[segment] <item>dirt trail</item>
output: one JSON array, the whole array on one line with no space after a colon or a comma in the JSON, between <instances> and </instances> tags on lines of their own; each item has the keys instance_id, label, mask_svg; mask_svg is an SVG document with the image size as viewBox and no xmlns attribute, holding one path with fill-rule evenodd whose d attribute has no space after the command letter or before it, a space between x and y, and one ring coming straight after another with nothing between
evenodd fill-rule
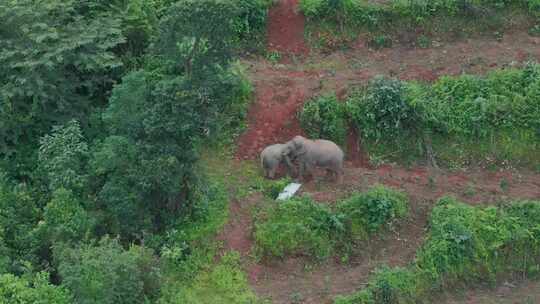
<instances>
[{"instance_id":1,"label":"dirt trail","mask_svg":"<svg viewBox=\"0 0 540 304\"><path fill-rule=\"evenodd\" d=\"M281 0L270 9L268 18L269 18L267 37L268 41L268 47L269 51L276 51L284 55L307 55L309 51L304 42L304 30L305 18L298 10L298 4L299 0Z\"/></svg>"}]
</instances>

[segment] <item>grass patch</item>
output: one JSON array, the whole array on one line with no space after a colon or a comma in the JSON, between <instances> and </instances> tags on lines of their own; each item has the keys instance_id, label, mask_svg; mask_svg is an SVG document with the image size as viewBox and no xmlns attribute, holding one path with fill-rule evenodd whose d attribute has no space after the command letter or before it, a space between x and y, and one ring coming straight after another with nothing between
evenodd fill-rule
<instances>
[{"instance_id":1,"label":"grass patch","mask_svg":"<svg viewBox=\"0 0 540 304\"><path fill-rule=\"evenodd\" d=\"M363 303L429 303L434 294L445 289L481 281L496 282L498 277L514 273L533 276L540 274L540 201L532 201L516 202L502 207L473 207L459 202L452 198L447 197L439 200L432 212L430 224L431 230L425 243L418 251L414 263L406 268L393 268L383 267L376 271L366 288L350 296L337 298L335 304Z\"/></svg>"},{"instance_id":2,"label":"grass patch","mask_svg":"<svg viewBox=\"0 0 540 304\"><path fill-rule=\"evenodd\" d=\"M355 193L349 198L337 203L333 209L323 204L316 203L308 197L297 198L282 202L271 204L264 208L256 215L255 226L255 232L256 252L259 257L283 257L293 255L305 255L319 260L323 260L331 256L341 249L346 250L357 241L366 239L370 234L375 233L388 226L394 221L405 216L408 209L408 200L403 193L381 186L376 186L365 193Z\"/></svg>"},{"instance_id":3,"label":"grass patch","mask_svg":"<svg viewBox=\"0 0 540 304\"><path fill-rule=\"evenodd\" d=\"M175 303L197 304L210 303L250 304L263 303L250 289L245 274L240 268L240 255L236 252L229 252L223 256L218 264L212 267L206 268L198 273L192 281L188 284L180 284L174 288L169 289L167 294L159 300L158 304Z\"/></svg>"}]
</instances>

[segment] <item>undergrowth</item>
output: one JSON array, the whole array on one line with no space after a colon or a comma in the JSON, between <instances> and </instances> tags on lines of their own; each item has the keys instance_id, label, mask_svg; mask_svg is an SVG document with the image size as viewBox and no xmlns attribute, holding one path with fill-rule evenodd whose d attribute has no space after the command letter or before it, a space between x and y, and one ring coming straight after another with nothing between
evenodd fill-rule
<instances>
[{"instance_id":1,"label":"undergrowth","mask_svg":"<svg viewBox=\"0 0 540 304\"><path fill-rule=\"evenodd\" d=\"M366 288L352 295L335 299L335 304L402 303L431 303L434 295L440 290L482 281L495 283L499 277L514 274L537 276L540 272L540 201L526 201L516 202L500 207L473 207L459 202L453 198L446 197L439 200L431 215L429 234L425 243L417 252L415 261L406 268L396 268L382 267L376 271Z\"/></svg>"},{"instance_id":2,"label":"undergrowth","mask_svg":"<svg viewBox=\"0 0 540 304\"><path fill-rule=\"evenodd\" d=\"M219 263L211 268L207 266L201 271L187 284L181 284L168 294L160 299L159 304L174 303L199 304L207 303L254 304L263 302L250 290L245 273L240 269L240 255L236 252L230 252L222 256Z\"/></svg>"},{"instance_id":3,"label":"undergrowth","mask_svg":"<svg viewBox=\"0 0 540 304\"><path fill-rule=\"evenodd\" d=\"M332 131L338 124L335 117L344 117L348 124L360 131L364 147L373 160L414 162L423 159L431 160L450 168L460 168L476 165L492 168L499 166L506 167L536 167L540 162L540 156L537 152L540 147L540 64L530 63L523 68L516 68L493 71L484 76L463 75L459 76L444 76L432 84L406 82L389 78L377 77L366 87L357 87L352 89L345 106L333 99L323 96L307 103L301 113L302 121L307 121L303 125L308 133L314 133L325 125ZM338 136L328 133L331 139L339 140ZM326 111L322 116L320 108Z\"/></svg>"},{"instance_id":4,"label":"undergrowth","mask_svg":"<svg viewBox=\"0 0 540 304\"><path fill-rule=\"evenodd\" d=\"M299 119L301 126L306 132L309 137L313 138L326 139L331 140L341 146L344 146L347 129L347 122L345 114L346 114L344 104L337 101L337 98L334 93L333 95L324 95L314 99L312 99L305 103L302 109L299 113Z\"/></svg>"},{"instance_id":5,"label":"undergrowth","mask_svg":"<svg viewBox=\"0 0 540 304\"><path fill-rule=\"evenodd\" d=\"M391 0L386 3L378 3L374 1L354 0L300 0L300 8L308 20L307 29L307 36L313 46L325 49L335 49L347 46L357 35L360 31L369 33L371 45L379 48L384 39L384 46L392 45L392 39L398 39L411 44L416 44L415 37L408 38L404 36L428 35L436 39L440 39L444 36L469 35L480 32L484 33L499 32L518 20L522 23L529 24L538 22L537 18L540 12L540 5L538 0L517 0L513 1L497 0L478 1L474 0L451 0L417 1Z\"/></svg>"},{"instance_id":6,"label":"undergrowth","mask_svg":"<svg viewBox=\"0 0 540 304\"><path fill-rule=\"evenodd\" d=\"M231 199L244 197L256 191L260 191L270 183L263 180L255 165L248 162L242 162L235 165L230 151L224 149L220 150L203 150L201 158L200 171L205 173L210 184L212 193L211 200L199 202L199 206L201 215L198 221L194 221L181 225L182 229L171 229L164 238L161 253L161 263L164 270L162 279L161 296L157 303L163 304L170 303L189 303L193 304L212 303L262 303L250 289L245 274L239 265L239 254L235 252L229 252L218 258L220 246L215 240L215 236L221 229L229 217L228 203ZM246 177L245 181L242 176Z\"/></svg>"},{"instance_id":7,"label":"undergrowth","mask_svg":"<svg viewBox=\"0 0 540 304\"><path fill-rule=\"evenodd\" d=\"M255 221L255 232L256 254L260 257L283 257L293 255L305 255L316 259L323 260L333 255L342 249L347 250L357 241L365 240L369 235L378 231L389 225L395 220L405 216L408 209L408 201L405 195L400 192L381 186L376 186L365 193L355 193L349 198L337 203L334 208L315 202L309 197L296 198L283 202L277 202L267 206L258 212Z\"/></svg>"}]
</instances>

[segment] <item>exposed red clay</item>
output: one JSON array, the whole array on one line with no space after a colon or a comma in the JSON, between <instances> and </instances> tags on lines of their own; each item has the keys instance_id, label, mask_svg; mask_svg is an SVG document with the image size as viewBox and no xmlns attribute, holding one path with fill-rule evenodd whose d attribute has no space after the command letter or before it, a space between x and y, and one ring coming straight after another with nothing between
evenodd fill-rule
<instances>
[{"instance_id":1,"label":"exposed red clay","mask_svg":"<svg viewBox=\"0 0 540 304\"><path fill-rule=\"evenodd\" d=\"M269 10L268 18L269 18L267 34L268 44L268 49L271 51L276 51L288 55L307 55L309 51L304 42L304 30L305 18L298 9L298 4L299 0L281 0Z\"/></svg>"}]
</instances>

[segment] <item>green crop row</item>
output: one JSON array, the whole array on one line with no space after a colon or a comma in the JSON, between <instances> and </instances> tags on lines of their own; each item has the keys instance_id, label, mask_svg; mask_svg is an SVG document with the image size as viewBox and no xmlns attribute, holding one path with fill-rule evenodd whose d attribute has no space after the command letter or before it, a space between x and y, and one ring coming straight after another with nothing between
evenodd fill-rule
<instances>
[{"instance_id":1,"label":"green crop row","mask_svg":"<svg viewBox=\"0 0 540 304\"><path fill-rule=\"evenodd\" d=\"M386 4L374 3L370 1L358 0L300 0L300 7L308 19L314 20L321 19L330 19L342 24L376 26L380 23L392 20L398 18L406 18L414 22L419 23L424 21L430 17L444 15L453 16L471 14L479 14L491 9L500 9L507 8L511 6L520 6L525 8L532 14L537 14L540 10L540 1L536 0L393 0Z\"/></svg>"},{"instance_id":2,"label":"green crop row","mask_svg":"<svg viewBox=\"0 0 540 304\"><path fill-rule=\"evenodd\" d=\"M341 201L333 208L315 202L307 197L298 198L279 203L274 203L257 214L255 230L256 253L261 257L283 257L289 255L305 255L319 259L324 259L336 253L337 249L352 245L355 241L364 240L371 234L376 232L388 225L393 221L406 215L408 210L408 199L403 193L381 186L377 186L364 193L356 193L347 199Z\"/></svg>"},{"instance_id":3,"label":"green crop row","mask_svg":"<svg viewBox=\"0 0 540 304\"><path fill-rule=\"evenodd\" d=\"M482 160L493 159L499 163L508 162L518 165L533 166L540 164L539 156L537 152L540 148L540 65L531 63L521 69L507 69L494 71L484 76L465 75L454 77L443 77L432 84L406 82L377 76L367 87L354 88L346 102L339 102L335 97L321 96L307 102L299 114L302 126L311 137L331 139L338 143L344 143L347 126L351 126L360 131L364 145L372 156L401 159L429 156L451 167L458 160L460 165L468 165Z\"/></svg>"},{"instance_id":4,"label":"green crop row","mask_svg":"<svg viewBox=\"0 0 540 304\"><path fill-rule=\"evenodd\" d=\"M494 282L500 274L514 273L536 275L540 272L540 201L516 202L507 206L479 208L461 203L452 198L447 197L439 200L431 215L430 232L424 245L418 250L415 261L408 267L387 268L383 267L377 270L366 288L350 296L337 298L335 304L364 304L379 303L383 304L404 303L430 303L430 297L439 290L461 284L473 283L482 280Z\"/></svg>"}]
</instances>

